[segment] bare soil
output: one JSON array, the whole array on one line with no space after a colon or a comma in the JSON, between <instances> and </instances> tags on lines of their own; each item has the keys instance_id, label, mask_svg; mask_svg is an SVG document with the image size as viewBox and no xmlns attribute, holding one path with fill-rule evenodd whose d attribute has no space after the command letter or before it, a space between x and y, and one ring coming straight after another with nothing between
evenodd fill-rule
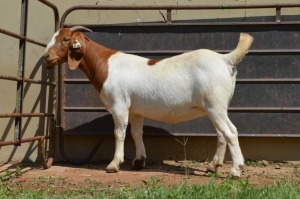
<instances>
[{"instance_id":1,"label":"bare soil","mask_svg":"<svg viewBox=\"0 0 300 199\"><path fill-rule=\"evenodd\" d=\"M163 161L163 163L148 163L144 169L140 171L135 171L131 170L129 160L122 165L120 173L107 173L105 170L107 163L96 164L76 165L72 165L65 163L55 163L50 169L42 169L38 164L29 164L13 163L5 164L0 167L0 175L3 183L12 181L22 188L27 188L33 190L46 189L51 187L56 193L66 189L76 189L88 187L99 188L117 188L130 186L131 187L142 187L145 181L151 181L151 177L155 176L161 185L170 186L184 183L195 184L205 184L210 182L213 175L218 184L228 178L231 166L231 162L225 162L217 174L206 173L207 162L193 162ZM300 162L278 162L256 161L248 161L246 166L242 174L241 179L248 179L248 182L253 185L267 185L283 181L300 180Z\"/></svg>"}]
</instances>

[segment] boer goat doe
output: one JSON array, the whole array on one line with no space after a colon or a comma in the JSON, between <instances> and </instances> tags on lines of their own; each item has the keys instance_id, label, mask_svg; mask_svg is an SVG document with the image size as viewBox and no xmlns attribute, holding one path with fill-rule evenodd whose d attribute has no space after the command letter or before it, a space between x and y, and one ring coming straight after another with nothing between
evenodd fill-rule
<instances>
[{"instance_id":1,"label":"boer goat doe","mask_svg":"<svg viewBox=\"0 0 300 199\"><path fill-rule=\"evenodd\" d=\"M142 169L145 165L146 154L142 136L143 132L143 117L164 122L175 123L186 121L205 116L209 117L216 129L218 140L216 152L207 170L215 172L223 163L227 143L228 143L233 163L231 175L235 177L239 177L244 164L244 159L239 144L237 130L228 117L227 110L234 91L237 72L236 67L248 51L253 41L253 37L241 32L237 47L231 52L227 54L220 54L204 48L161 60L154 60L110 49L100 45L88 38L77 30L89 30L79 25L72 28L63 28L56 32L46 48L44 56L48 69L60 64L67 62L72 71L78 67L84 72L99 93L101 99L108 111L112 114L115 126L114 134L115 138L115 152L113 160L107 167L107 172L118 172L120 165L124 160L124 146L125 134L128 122L130 119L132 136L135 142L136 154L132 164L132 169Z\"/></svg>"}]
</instances>

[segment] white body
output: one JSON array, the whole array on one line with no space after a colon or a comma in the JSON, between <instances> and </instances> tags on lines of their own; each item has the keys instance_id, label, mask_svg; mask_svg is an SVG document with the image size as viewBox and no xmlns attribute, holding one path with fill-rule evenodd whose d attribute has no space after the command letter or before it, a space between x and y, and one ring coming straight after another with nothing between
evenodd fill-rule
<instances>
[{"instance_id":1,"label":"white body","mask_svg":"<svg viewBox=\"0 0 300 199\"><path fill-rule=\"evenodd\" d=\"M100 94L102 100L108 110L113 109L115 105L125 107L129 110L129 114L140 115L155 120L172 123L176 123L191 120L206 115L205 108L209 102L211 106L218 106L227 109L228 103L234 91L236 77L236 73L233 74L233 70L231 65L224 61L226 56L207 50L199 50L191 52L165 59L152 66L147 65L148 59L130 54L118 53L111 56L108 61L109 65L109 74ZM217 99L215 103L207 99L212 96Z\"/></svg>"}]
</instances>

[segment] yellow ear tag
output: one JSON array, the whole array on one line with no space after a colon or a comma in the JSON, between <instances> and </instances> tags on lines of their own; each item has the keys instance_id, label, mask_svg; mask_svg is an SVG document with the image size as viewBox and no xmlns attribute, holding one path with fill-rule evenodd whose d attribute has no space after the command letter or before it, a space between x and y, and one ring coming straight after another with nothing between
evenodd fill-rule
<instances>
[{"instance_id":1,"label":"yellow ear tag","mask_svg":"<svg viewBox=\"0 0 300 199\"><path fill-rule=\"evenodd\" d=\"M81 45L78 40L75 40L74 44L73 42L73 48L76 49L80 48L81 46Z\"/></svg>"}]
</instances>

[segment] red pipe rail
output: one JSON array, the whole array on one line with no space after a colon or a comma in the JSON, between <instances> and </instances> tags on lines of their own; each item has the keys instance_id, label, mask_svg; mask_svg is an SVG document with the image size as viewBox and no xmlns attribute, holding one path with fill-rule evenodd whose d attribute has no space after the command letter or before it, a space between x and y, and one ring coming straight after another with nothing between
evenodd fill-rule
<instances>
[{"instance_id":1,"label":"red pipe rail","mask_svg":"<svg viewBox=\"0 0 300 199\"><path fill-rule=\"evenodd\" d=\"M29 83L33 83L38 84L52 86L56 86L56 83L54 82L47 82L39 80L37 80L26 78L14 77L12 76L0 75L0 79L15 81L21 81Z\"/></svg>"}]
</instances>

